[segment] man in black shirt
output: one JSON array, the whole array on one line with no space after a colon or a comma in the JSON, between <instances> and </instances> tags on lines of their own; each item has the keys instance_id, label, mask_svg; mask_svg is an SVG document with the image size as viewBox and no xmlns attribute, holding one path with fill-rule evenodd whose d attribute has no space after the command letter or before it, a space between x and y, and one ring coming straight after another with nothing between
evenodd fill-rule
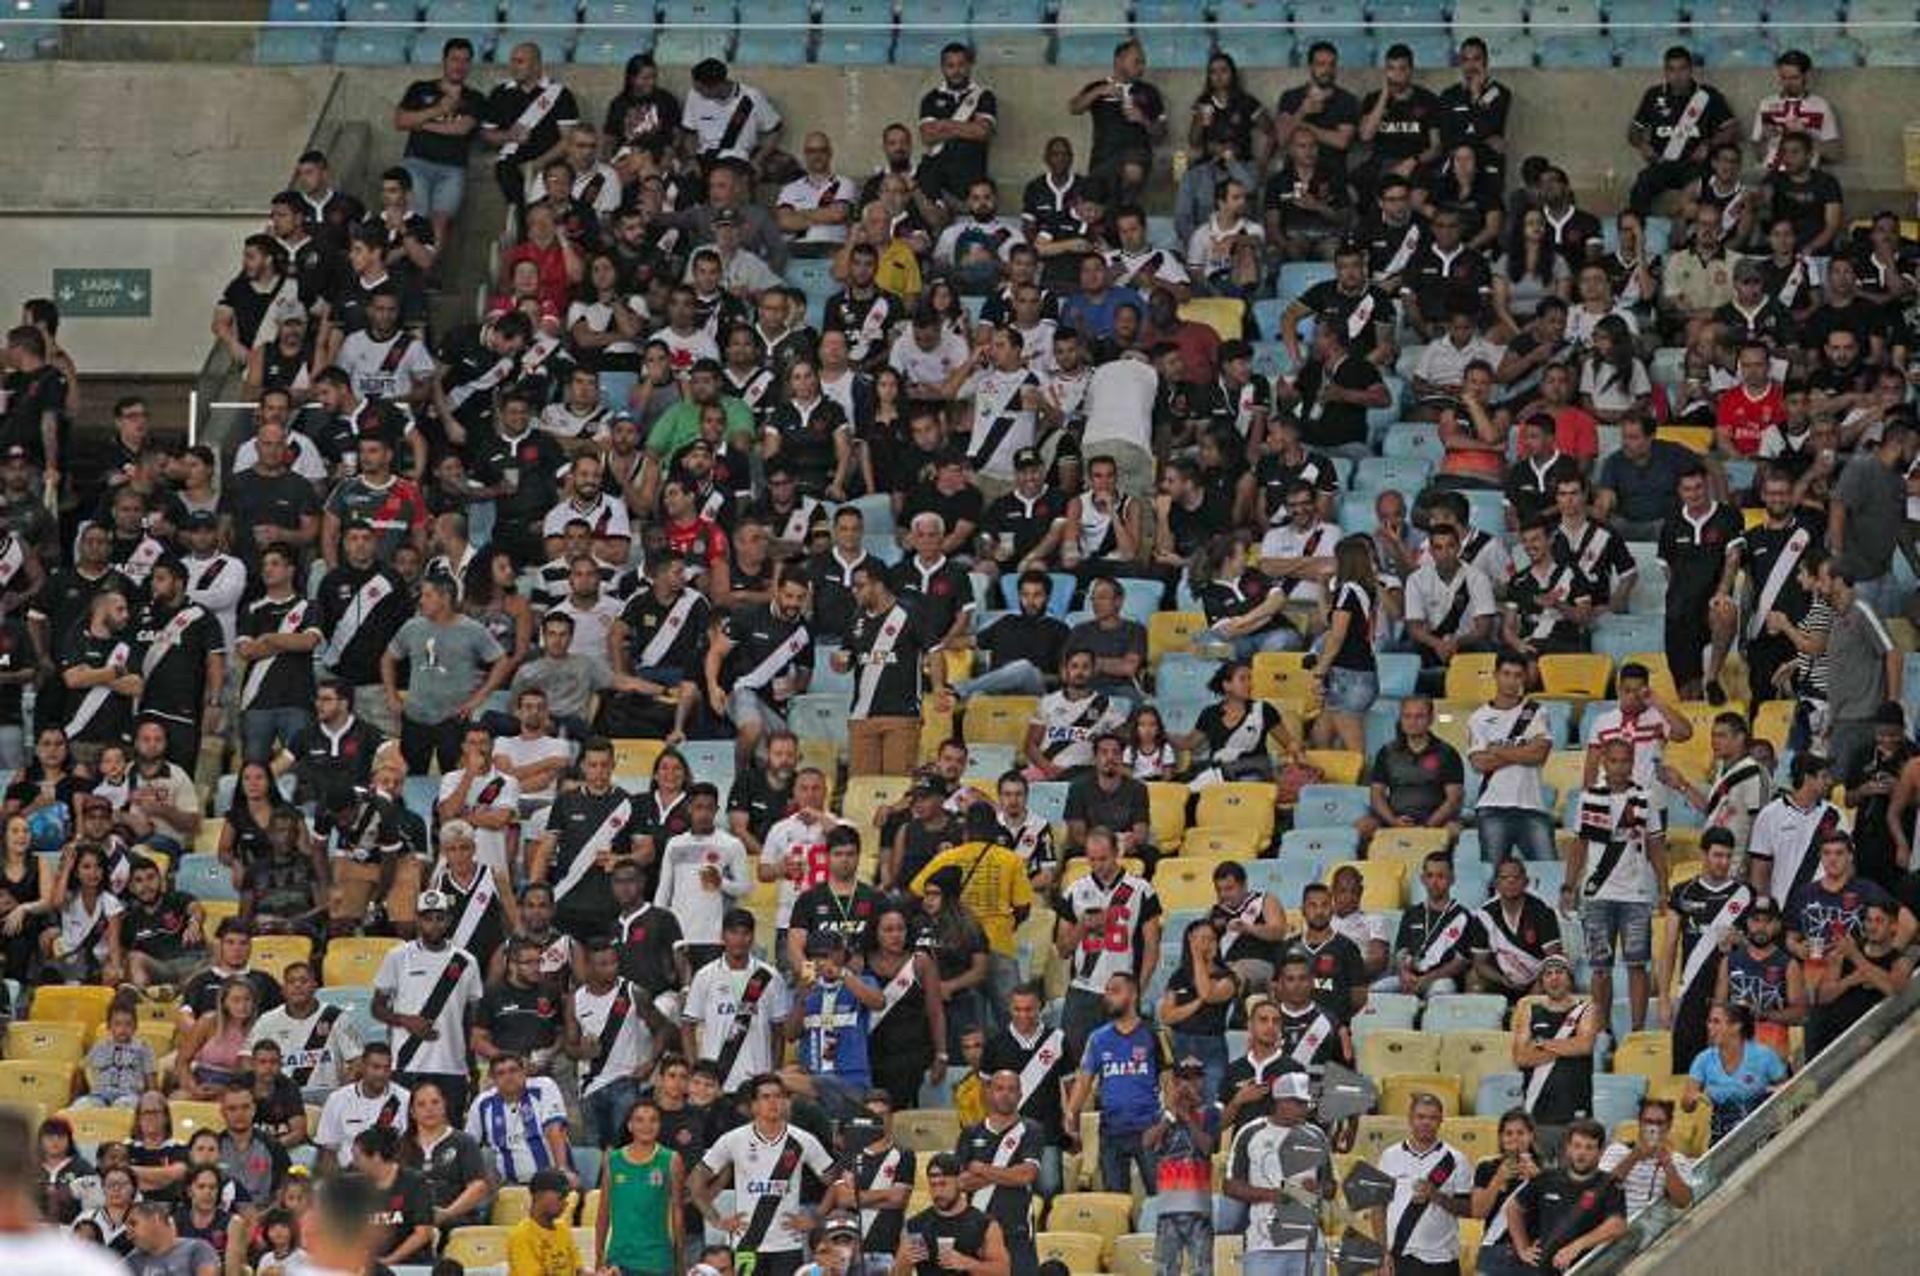
<instances>
[{"instance_id":1,"label":"man in black shirt","mask_svg":"<svg viewBox=\"0 0 1920 1276\"><path fill-rule=\"evenodd\" d=\"M1668 48L1663 59L1663 81L1645 91L1629 125L1629 140L1646 163L1630 192L1629 207L1644 219L1651 213L1654 200L1664 192L1686 187L1700 180L1714 145L1738 141L1738 122L1720 91L1694 81L1694 63L1690 50L1678 45Z\"/></svg>"},{"instance_id":2,"label":"man in black shirt","mask_svg":"<svg viewBox=\"0 0 1920 1276\"><path fill-rule=\"evenodd\" d=\"M493 420L497 392L511 386L520 375L521 357L533 338L532 322L520 311L511 311L481 323L459 326L446 335L435 353L440 372L433 390L433 418L448 441L462 448Z\"/></svg>"},{"instance_id":3,"label":"man in black shirt","mask_svg":"<svg viewBox=\"0 0 1920 1276\"><path fill-rule=\"evenodd\" d=\"M1065 817L1069 853L1083 851L1089 831L1100 828L1111 829L1121 854L1142 857L1150 868L1156 857L1151 845L1151 806L1147 786L1129 773L1124 757L1125 743L1119 735L1103 734L1094 741L1094 771L1072 782L1065 803Z\"/></svg>"},{"instance_id":4,"label":"man in black shirt","mask_svg":"<svg viewBox=\"0 0 1920 1276\"><path fill-rule=\"evenodd\" d=\"M238 701L243 760L267 764L280 744L290 746L312 724L315 687L311 654L323 641L316 608L294 590L297 559L287 546L274 542L258 557L263 592L246 605L238 618L235 655L246 663Z\"/></svg>"},{"instance_id":5,"label":"man in black shirt","mask_svg":"<svg viewBox=\"0 0 1920 1276\"><path fill-rule=\"evenodd\" d=\"M977 647L992 656L992 668L955 687L962 698L981 694L1042 695L1052 685L1057 685L1062 652L1068 637L1067 625L1047 612L1052 589L1050 579L1044 571L1032 570L1021 573L1017 588L1018 611L1003 616L975 637Z\"/></svg>"},{"instance_id":6,"label":"man in black shirt","mask_svg":"<svg viewBox=\"0 0 1920 1276\"><path fill-rule=\"evenodd\" d=\"M67 715L65 730L70 744L82 747L126 742L131 732L134 704L142 689L138 648L133 642L127 598L117 591L97 593L90 602L86 624L57 647L66 695Z\"/></svg>"},{"instance_id":7,"label":"man in black shirt","mask_svg":"<svg viewBox=\"0 0 1920 1276\"><path fill-rule=\"evenodd\" d=\"M1067 108L1072 115L1091 114L1093 127L1089 174L1117 180L1122 194L1142 184L1151 168L1153 147L1167 132L1166 105L1158 89L1141 79L1146 67L1145 47L1136 39L1126 39L1115 48L1110 76L1086 85L1070 101Z\"/></svg>"},{"instance_id":8,"label":"man in black shirt","mask_svg":"<svg viewBox=\"0 0 1920 1276\"><path fill-rule=\"evenodd\" d=\"M501 395L493 430L472 441L467 451L474 470L495 492L496 522L493 543L511 552L518 567L537 566L545 561L545 544L541 532L546 514L561 502L558 475L567 458L554 435L538 427L533 397L518 388Z\"/></svg>"},{"instance_id":9,"label":"man in black shirt","mask_svg":"<svg viewBox=\"0 0 1920 1276\"><path fill-rule=\"evenodd\" d=\"M1510 89L1490 77L1488 49L1483 40L1474 35L1461 42L1456 61L1462 78L1439 94L1442 146L1448 151L1462 144L1472 144L1478 152L1481 170L1498 177L1504 172L1507 122L1513 99Z\"/></svg>"},{"instance_id":10,"label":"man in black shirt","mask_svg":"<svg viewBox=\"0 0 1920 1276\"><path fill-rule=\"evenodd\" d=\"M919 598L898 597L883 570L870 563L854 570L855 590L860 606L847 635L846 645L834 657L835 670L855 676L849 716L850 774L905 775L913 766L921 727L923 665L936 693L944 690L944 659L926 660L926 655L942 638L922 616Z\"/></svg>"},{"instance_id":11,"label":"man in black shirt","mask_svg":"<svg viewBox=\"0 0 1920 1276\"><path fill-rule=\"evenodd\" d=\"M1002 573L1054 565L1064 533L1067 498L1046 484L1047 467L1037 448L1021 448L1013 457L1015 476L1013 488L987 506L980 523L983 542L980 559L992 561Z\"/></svg>"},{"instance_id":12,"label":"man in black shirt","mask_svg":"<svg viewBox=\"0 0 1920 1276\"><path fill-rule=\"evenodd\" d=\"M985 1118L962 1131L955 1153L962 1167L959 1183L962 1191L987 1194L985 1212L1001 1226L1014 1272L1025 1273L1037 1270L1031 1208L1048 1140L1046 1128L1021 1112L1025 1080L1009 1067L987 1073L983 1056Z\"/></svg>"},{"instance_id":13,"label":"man in black shirt","mask_svg":"<svg viewBox=\"0 0 1920 1276\"><path fill-rule=\"evenodd\" d=\"M728 829L745 845L750 860L758 862L762 842L774 824L790 811L799 755L799 741L790 731L778 730L768 733L764 739L764 761L738 774L728 797Z\"/></svg>"},{"instance_id":14,"label":"man in black shirt","mask_svg":"<svg viewBox=\"0 0 1920 1276\"><path fill-rule=\"evenodd\" d=\"M1290 303L1280 322L1279 340L1284 344L1295 367L1304 361L1297 333L1299 324L1305 319L1334 317L1347 332L1352 352L1389 365L1395 350L1392 342L1397 313L1390 293L1369 283L1366 251L1357 243L1348 243L1335 252L1335 278L1314 284Z\"/></svg>"},{"instance_id":15,"label":"man in black shirt","mask_svg":"<svg viewBox=\"0 0 1920 1276\"><path fill-rule=\"evenodd\" d=\"M157 864L141 856L135 859L129 873L127 906L121 921L121 943L128 956L130 976L138 986L179 983L206 958L202 905L181 891L166 890Z\"/></svg>"},{"instance_id":16,"label":"man in black shirt","mask_svg":"<svg viewBox=\"0 0 1920 1276\"><path fill-rule=\"evenodd\" d=\"M503 946L504 976L490 981L476 1013L472 1035L473 1055L484 1061L502 1054L518 1055L537 1071L547 1071L556 1062L562 1026L562 1007L553 987L540 976L540 944L518 936Z\"/></svg>"},{"instance_id":17,"label":"man in black shirt","mask_svg":"<svg viewBox=\"0 0 1920 1276\"><path fill-rule=\"evenodd\" d=\"M1177 579L1200 547L1230 529L1232 514L1222 493L1204 482L1197 462L1187 456L1169 460L1162 473L1161 490L1153 499L1156 522L1154 562L1162 575L1170 580Z\"/></svg>"},{"instance_id":18,"label":"man in black shirt","mask_svg":"<svg viewBox=\"0 0 1920 1276\"><path fill-rule=\"evenodd\" d=\"M324 576L316 596L320 628L328 637L319 650L318 666L352 689L354 710L389 737L399 736L399 722L385 698L380 676L380 660L391 639L414 610L410 588L397 571L376 559L377 533L366 521L354 520L343 531L341 563Z\"/></svg>"},{"instance_id":19,"label":"man in black shirt","mask_svg":"<svg viewBox=\"0 0 1920 1276\"><path fill-rule=\"evenodd\" d=\"M878 916L885 899L873 886L859 880L860 830L844 823L829 830L827 840L828 879L802 892L795 900L786 932L787 955L790 969L800 970L810 934L830 935L842 942L849 957L857 963L875 946Z\"/></svg>"},{"instance_id":20,"label":"man in black shirt","mask_svg":"<svg viewBox=\"0 0 1920 1276\"><path fill-rule=\"evenodd\" d=\"M202 728L219 731L220 697L225 683L226 654L224 635L217 617L200 605L186 600L187 570L179 560L168 555L157 562L150 577L151 595L135 626L134 639L141 651L142 686L138 720L158 722L166 732L168 759L191 774L198 764Z\"/></svg>"},{"instance_id":21,"label":"man in black shirt","mask_svg":"<svg viewBox=\"0 0 1920 1276\"><path fill-rule=\"evenodd\" d=\"M943 46L940 56L942 83L922 96L918 114L920 140L926 149L918 171L918 184L930 195L958 206L973 182L987 177L988 149L997 127L997 101L992 90L973 81L974 59L970 46L954 41Z\"/></svg>"},{"instance_id":22,"label":"man in black shirt","mask_svg":"<svg viewBox=\"0 0 1920 1276\"><path fill-rule=\"evenodd\" d=\"M1796 250L1810 257L1824 257L1834 250L1843 225L1841 184L1827 169L1815 166L1814 141L1804 132L1788 132L1779 141L1777 155L1778 169L1767 178L1766 187L1769 203L1766 222L1770 226L1782 220L1792 223ZM1845 263L1851 276L1852 260L1835 256L1835 263Z\"/></svg>"},{"instance_id":23,"label":"man in black shirt","mask_svg":"<svg viewBox=\"0 0 1920 1276\"><path fill-rule=\"evenodd\" d=\"M44 470L45 483L58 491L67 457L66 436L69 429L65 409L68 392L67 378L49 361L45 334L30 325L10 329L6 338L6 359L9 370L0 384L5 390L4 407L0 409L0 447L23 446Z\"/></svg>"},{"instance_id":24,"label":"man in black shirt","mask_svg":"<svg viewBox=\"0 0 1920 1276\"><path fill-rule=\"evenodd\" d=\"M435 1234L432 1195L421 1172L399 1165L401 1133L392 1126L374 1125L356 1134L352 1146L355 1173L371 1191L372 1208L367 1219L369 1232L377 1238L371 1248L378 1261L386 1267L406 1263L417 1256L431 1258Z\"/></svg>"},{"instance_id":25,"label":"man in black shirt","mask_svg":"<svg viewBox=\"0 0 1920 1276\"><path fill-rule=\"evenodd\" d=\"M1364 1007L1369 988L1365 957L1353 940L1333 930L1334 907L1332 893L1324 884L1314 883L1303 889L1300 911L1303 929L1289 943L1282 957L1281 966L1297 956L1305 958L1312 987L1312 999L1337 1022L1344 1024Z\"/></svg>"},{"instance_id":26,"label":"man in black shirt","mask_svg":"<svg viewBox=\"0 0 1920 1276\"><path fill-rule=\"evenodd\" d=\"M1391 398L1378 368L1366 358L1352 356L1346 324L1331 315L1315 322L1312 358L1303 366L1293 387L1294 407L1302 423L1301 435L1307 445L1342 457L1367 451L1367 411L1390 406Z\"/></svg>"},{"instance_id":27,"label":"man in black shirt","mask_svg":"<svg viewBox=\"0 0 1920 1276\"><path fill-rule=\"evenodd\" d=\"M1703 691L1713 704L1725 702L1717 679L1739 616L1731 595L1744 544L1744 523L1741 514L1711 497L1705 472L1698 468L1678 480L1679 503L1661 527L1657 549L1669 572L1665 619L1665 646L1672 674L1682 699L1699 699Z\"/></svg>"},{"instance_id":28,"label":"man in black shirt","mask_svg":"<svg viewBox=\"0 0 1920 1276\"><path fill-rule=\"evenodd\" d=\"M1414 57L1409 45L1397 43L1388 49L1383 60L1383 88L1368 94L1361 104L1358 131L1359 140L1370 145L1372 155L1367 165L1355 173L1355 185L1368 191L1387 173L1410 179L1426 164L1439 156L1441 104L1435 93L1413 81Z\"/></svg>"},{"instance_id":29,"label":"man in black shirt","mask_svg":"<svg viewBox=\"0 0 1920 1276\"><path fill-rule=\"evenodd\" d=\"M321 506L313 484L290 469L289 428L278 422L261 422L254 436L256 460L251 467L235 472L224 482L222 512L234 553L245 561L266 546L280 541L296 547L313 544L319 533Z\"/></svg>"},{"instance_id":30,"label":"man in black shirt","mask_svg":"<svg viewBox=\"0 0 1920 1276\"><path fill-rule=\"evenodd\" d=\"M686 980L681 971L694 972L720 952L718 944L697 953L694 946L682 944L683 932L675 913L652 904L645 896L645 879L641 867L630 860L616 864L611 874L612 894L616 911L612 933L621 976L650 995L685 986ZM687 950L684 962L678 959L683 945Z\"/></svg>"},{"instance_id":31,"label":"man in black shirt","mask_svg":"<svg viewBox=\"0 0 1920 1276\"><path fill-rule=\"evenodd\" d=\"M1311 130L1320 146L1320 161L1334 169L1344 171L1360 120L1360 102L1352 93L1336 84L1339 56L1336 46L1324 40L1314 42L1308 51L1308 83L1283 92L1276 103L1273 124L1274 150L1283 151L1288 140L1300 126Z\"/></svg>"},{"instance_id":32,"label":"man in black shirt","mask_svg":"<svg viewBox=\"0 0 1920 1276\"><path fill-rule=\"evenodd\" d=\"M441 53L441 74L437 79L413 81L394 110L394 126L408 133L403 164L412 176L417 193L432 222L434 242L445 243L453 217L458 213L464 192L465 171L472 136L487 112L487 101L467 85L475 52L470 41L459 36L446 40Z\"/></svg>"},{"instance_id":33,"label":"man in black shirt","mask_svg":"<svg viewBox=\"0 0 1920 1276\"><path fill-rule=\"evenodd\" d=\"M385 737L376 727L354 713L353 687L339 680L331 678L320 683L311 699L311 723L294 734L287 746L294 758L295 800L304 804L316 800L335 776L354 786L365 786L370 778L374 757Z\"/></svg>"},{"instance_id":34,"label":"man in black shirt","mask_svg":"<svg viewBox=\"0 0 1920 1276\"><path fill-rule=\"evenodd\" d=\"M1505 1217L1513 1250L1528 1271L1555 1272L1571 1269L1585 1254L1623 1234L1627 1228L1624 1187L1598 1167L1607 1136L1604 1126L1584 1118L1569 1125L1562 1146L1562 1163L1538 1174L1506 1200Z\"/></svg>"},{"instance_id":35,"label":"man in black shirt","mask_svg":"<svg viewBox=\"0 0 1920 1276\"><path fill-rule=\"evenodd\" d=\"M583 744L580 760L583 782L578 788L562 793L551 808L545 834L535 843L529 861L529 880L549 883L554 889L557 926L577 939L601 933L613 911L610 869L629 855L639 811L631 795L613 782L613 746L607 739L595 738Z\"/></svg>"},{"instance_id":36,"label":"man in black shirt","mask_svg":"<svg viewBox=\"0 0 1920 1276\"><path fill-rule=\"evenodd\" d=\"M571 91L545 77L540 45L527 41L512 48L509 61L511 78L489 94L480 133L485 141L500 148L494 174L510 206L520 209L526 201L530 174L538 175L548 161L564 156L566 129L583 118Z\"/></svg>"}]
</instances>

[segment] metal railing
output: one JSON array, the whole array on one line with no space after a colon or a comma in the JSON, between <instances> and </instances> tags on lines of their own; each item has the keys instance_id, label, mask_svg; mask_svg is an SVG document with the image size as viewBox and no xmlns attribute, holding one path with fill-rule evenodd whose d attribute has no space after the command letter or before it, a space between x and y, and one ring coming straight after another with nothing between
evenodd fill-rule
<instances>
[{"instance_id":1,"label":"metal railing","mask_svg":"<svg viewBox=\"0 0 1920 1276\"><path fill-rule=\"evenodd\" d=\"M1695 1209L1729 1182L1755 1153L1798 1122L1839 1079L1909 1020L1920 1005L1920 980L1913 980L1902 991L1878 1005L1793 1076L1695 1163L1692 1183ZM1571 1276L1615 1276L1685 1218L1687 1212L1673 1209L1662 1199L1635 1216L1624 1236L1584 1257L1571 1271Z\"/></svg>"}]
</instances>

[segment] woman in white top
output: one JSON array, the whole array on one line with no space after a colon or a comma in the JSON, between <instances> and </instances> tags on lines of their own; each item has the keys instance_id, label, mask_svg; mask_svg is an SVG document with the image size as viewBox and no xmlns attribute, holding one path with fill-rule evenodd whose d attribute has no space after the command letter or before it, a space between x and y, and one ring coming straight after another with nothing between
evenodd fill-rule
<instances>
[{"instance_id":1,"label":"woman in white top","mask_svg":"<svg viewBox=\"0 0 1920 1276\"><path fill-rule=\"evenodd\" d=\"M1605 318L1594 328L1587 352L1582 356L1579 391L1582 404L1596 419L1604 423L1615 422L1629 415L1644 416L1650 402L1652 386L1646 367L1636 356L1628 321L1623 315L1613 315Z\"/></svg>"},{"instance_id":2,"label":"woman in white top","mask_svg":"<svg viewBox=\"0 0 1920 1276\"><path fill-rule=\"evenodd\" d=\"M1583 347L1590 341L1594 331L1603 320L1617 316L1626 324L1630 333L1637 334L1637 323L1631 313L1617 303L1606 268L1598 262L1589 262L1578 269L1576 281L1576 302L1569 308L1566 339L1577 347Z\"/></svg>"},{"instance_id":3,"label":"woman in white top","mask_svg":"<svg viewBox=\"0 0 1920 1276\"><path fill-rule=\"evenodd\" d=\"M59 925L42 932L42 951L50 962L58 965L77 982L116 985L125 978L120 929L123 904L108 888L108 861L104 850L88 845L64 858L50 897Z\"/></svg>"},{"instance_id":4,"label":"woman in white top","mask_svg":"<svg viewBox=\"0 0 1920 1276\"><path fill-rule=\"evenodd\" d=\"M640 371L638 340L642 334L644 302L639 310L618 293L619 268L610 254L597 253L588 262L587 277L567 312L566 325L572 342L586 364L600 370Z\"/></svg>"}]
</instances>

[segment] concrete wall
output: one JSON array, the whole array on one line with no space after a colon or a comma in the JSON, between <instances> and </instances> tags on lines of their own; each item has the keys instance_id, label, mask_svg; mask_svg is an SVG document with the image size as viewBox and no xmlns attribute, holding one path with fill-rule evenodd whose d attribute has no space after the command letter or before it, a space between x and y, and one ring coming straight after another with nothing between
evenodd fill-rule
<instances>
[{"instance_id":1,"label":"concrete wall","mask_svg":"<svg viewBox=\"0 0 1920 1276\"><path fill-rule=\"evenodd\" d=\"M212 342L209 324L219 294L238 270L241 240L262 226L260 214L189 216L13 216L0 218L7 247L0 255L0 296L15 304L26 297L51 295L53 268L149 268L152 273L151 319L67 317L61 328L60 338L84 373L179 374L195 372L202 366Z\"/></svg>"},{"instance_id":2,"label":"concrete wall","mask_svg":"<svg viewBox=\"0 0 1920 1276\"><path fill-rule=\"evenodd\" d=\"M1684 1272L1689 1276L1752 1276L1757 1271L1887 1276L1914 1272L1913 1149L1920 1140L1920 1108L1912 1099L1920 1090L1920 1022L1911 1019L1821 1096L1814 1111L1761 1151L1629 1269L1638 1276Z\"/></svg>"}]
</instances>

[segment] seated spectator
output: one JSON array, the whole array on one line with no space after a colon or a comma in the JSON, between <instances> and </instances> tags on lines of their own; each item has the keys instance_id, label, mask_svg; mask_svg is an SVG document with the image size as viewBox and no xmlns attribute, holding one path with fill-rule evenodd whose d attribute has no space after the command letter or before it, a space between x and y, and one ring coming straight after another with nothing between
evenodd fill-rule
<instances>
[{"instance_id":1,"label":"seated spectator","mask_svg":"<svg viewBox=\"0 0 1920 1276\"><path fill-rule=\"evenodd\" d=\"M1052 583L1044 571L1028 570L1021 573L1017 585L1017 610L1003 615L974 636L974 644L991 658L991 667L955 685L956 694L963 698L986 694L1041 695L1058 680L1061 658L1069 633L1066 624L1048 612Z\"/></svg>"},{"instance_id":2,"label":"seated spectator","mask_svg":"<svg viewBox=\"0 0 1920 1276\"><path fill-rule=\"evenodd\" d=\"M1131 696L1139 694L1141 677L1147 670L1147 634L1144 626L1121 613L1125 590L1117 579L1101 576L1090 581L1085 598L1091 617L1070 629L1063 655L1083 648L1095 655L1094 687L1105 692Z\"/></svg>"},{"instance_id":3,"label":"seated spectator","mask_svg":"<svg viewBox=\"0 0 1920 1276\"><path fill-rule=\"evenodd\" d=\"M1466 369L1474 363L1483 363L1490 369L1498 365L1502 356L1502 350L1481 336L1474 311L1456 310L1447 315L1444 333L1424 346L1412 380L1413 392L1419 404L1420 419L1435 419L1443 408L1457 405Z\"/></svg>"},{"instance_id":4,"label":"seated spectator","mask_svg":"<svg viewBox=\"0 0 1920 1276\"><path fill-rule=\"evenodd\" d=\"M1692 1204L1694 1159L1679 1152L1672 1144L1674 1104L1670 1101L1651 1097L1641 1102L1637 1124L1637 1138L1633 1143L1611 1142L1601 1159L1601 1171L1612 1175L1624 1192L1628 1217L1636 1215L1658 1201L1664 1201L1674 1210L1684 1210Z\"/></svg>"}]
</instances>

